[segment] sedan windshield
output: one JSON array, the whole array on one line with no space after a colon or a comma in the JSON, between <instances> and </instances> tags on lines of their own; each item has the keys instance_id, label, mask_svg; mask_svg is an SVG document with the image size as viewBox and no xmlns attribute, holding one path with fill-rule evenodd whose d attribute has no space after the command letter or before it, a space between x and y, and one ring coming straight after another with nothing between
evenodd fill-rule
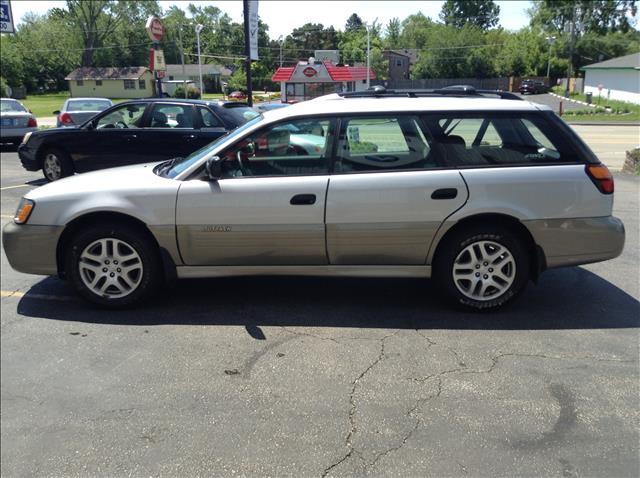
<instances>
[{"instance_id":1,"label":"sedan windshield","mask_svg":"<svg viewBox=\"0 0 640 478\"><path fill-rule=\"evenodd\" d=\"M81 111L102 111L112 106L110 102L106 101L100 101L90 100L86 101L82 100L83 101L72 101L68 102L66 110L70 112Z\"/></svg>"},{"instance_id":2,"label":"sedan windshield","mask_svg":"<svg viewBox=\"0 0 640 478\"><path fill-rule=\"evenodd\" d=\"M258 115L241 126L235 129L226 135L222 136L211 143L183 158L177 158L171 163L170 167L161 173L161 175L171 178L173 178L184 171L204 157L208 155L214 148L223 143L229 142L234 140L243 134L246 130L250 128L255 124L263 120L262 115Z\"/></svg>"},{"instance_id":3,"label":"sedan windshield","mask_svg":"<svg viewBox=\"0 0 640 478\"><path fill-rule=\"evenodd\" d=\"M8 100L4 99L0 101L0 111L4 113L5 112L26 112L26 110L18 101L12 100Z\"/></svg>"},{"instance_id":4,"label":"sedan windshield","mask_svg":"<svg viewBox=\"0 0 640 478\"><path fill-rule=\"evenodd\" d=\"M254 118L260 114L246 105L227 103L217 110L216 112L220 114L227 123L239 126Z\"/></svg>"}]
</instances>

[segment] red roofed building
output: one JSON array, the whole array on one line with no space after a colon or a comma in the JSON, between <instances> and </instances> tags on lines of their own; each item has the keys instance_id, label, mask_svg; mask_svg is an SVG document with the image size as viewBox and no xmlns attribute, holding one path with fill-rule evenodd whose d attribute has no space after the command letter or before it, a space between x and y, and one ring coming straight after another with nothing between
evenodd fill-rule
<instances>
[{"instance_id":1,"label":"red roofed building","mask_svg":"<svg viewBox=\"0 0 640 478\"><path fill-rule=\"evenodd\" d=\"M360 91L367 88L367 67L334 65L330 60L321 61L310 58L308 62L301 61L294 67L280 67L272 77L272 81L281 81L281 93L283 102L295 102L307 100L320 96L332 93L351 91ZM376 76L374 71L369 68L369 80L375 80Z\"/></svg>"}]
</instances>

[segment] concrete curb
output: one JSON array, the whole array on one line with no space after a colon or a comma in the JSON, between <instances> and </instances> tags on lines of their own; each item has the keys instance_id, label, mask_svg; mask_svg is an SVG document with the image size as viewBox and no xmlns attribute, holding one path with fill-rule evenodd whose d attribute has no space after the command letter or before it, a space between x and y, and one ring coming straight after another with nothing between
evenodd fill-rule
<instances>
[{"instance_id":1,"label":"concrete curb","mask_svg":"<svg viewBox=\"0 0 640 478\"><path fill-rule=\"evenodd\" d=\"M594 108L597 108L597 105L589 104L585 102L569 98L564 97L551 92L547 93L557 98L564 101L568 101L586 106Z\"/></svg>"},{"instance_id":2,"label":"concrete curb","mask_svg":"<svg viewBox=\"0 0 640 478\"><path fill-rule=\"evenodd\" d=\"M589 121L582 122L580 121L567 121L567 124L572 125L596 126L625 126L640 127L640 123L636 122L614 122L616 121L607 122L601 121L603 122Z\"/></svg>"}]
</instances>

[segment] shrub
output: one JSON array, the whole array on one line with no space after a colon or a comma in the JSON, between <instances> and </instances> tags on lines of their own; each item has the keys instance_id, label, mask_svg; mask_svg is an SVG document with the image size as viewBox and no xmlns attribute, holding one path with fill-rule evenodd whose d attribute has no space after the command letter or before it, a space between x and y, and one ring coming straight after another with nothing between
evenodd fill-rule
<instances>
[{"instance_id":1,"label":"shrub","mask_svg":"<svg viewBox=\"0 0 640 478\"><path fill-rule=\"evenodd\" d=\"M200 90L196 87L191 85L187 85L187 97L190 99L198 99L201 97ZM174 98L184 98L184 86L177 86L174 92Z\"/></svg>"},{"instance_id":2,"label":"shrub","mask_svg":"<svg viewBox=\"0 0 640 478\"><path fill-rule=\"evenodd\" d=\"M640 175L640 148L636 148L626 152L626 159L623 168L623 172L632 173L630 174Z\"/></svg>"}]
</instances>

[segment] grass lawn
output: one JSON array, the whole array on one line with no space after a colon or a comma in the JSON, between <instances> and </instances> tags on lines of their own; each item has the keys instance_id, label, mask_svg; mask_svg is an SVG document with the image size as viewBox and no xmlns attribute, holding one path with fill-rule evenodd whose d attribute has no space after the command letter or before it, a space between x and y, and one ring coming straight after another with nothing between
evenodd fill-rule
<instances>
[{"instance_id":1,"label":"grass lawn","mask_svg":"<svg viewBox=\"0 0 640 478\"><path fill-rule=\"evenodd\" d=\"M594 94L592 101L596 107L586 107L581 110L575 110L567 111L563 114L563 118L568 121L596 121L619 122L636 122L640 121L640 105L628 102L613 100L609 100L605 98L599 98ZM586 95L581 93L572 93L569 98L586 102ZM564 92L562 87L554 87L553 90L556 94L563 96ZM605 107L611 109L611 112L606 112Z\"/></svg>"},{"instance_id":2,"label":"grass lawn","mask_svg":"<svg viewBox=\"0 0 640 478\"><path fill-rule=\"evenodd\" d=\"M20 100L26 107L32 111L36 118L55 116L53 111L61 109L65 100L69 98L69 92L58 92L47 94L29 95L26 99ZM111 100L114 104L128 100L121 98Z\"/></svg>"}]
</instances>

